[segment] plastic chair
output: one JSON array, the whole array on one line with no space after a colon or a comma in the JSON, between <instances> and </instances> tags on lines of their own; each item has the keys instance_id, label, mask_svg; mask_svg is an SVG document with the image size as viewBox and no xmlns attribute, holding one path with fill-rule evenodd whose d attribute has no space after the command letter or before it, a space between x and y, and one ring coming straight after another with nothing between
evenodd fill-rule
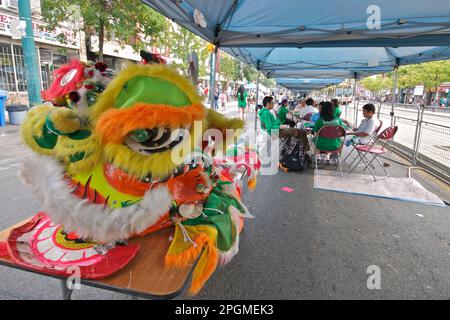
<instances>
[{"instance_id":1,"label":"plastic chair","mask_svg":"<svg viewBox=\"0 0 450 320\"><path fill-rule=\"evenodd\" d=\"M280 153L280 158L283 156L286 150L288 145L289 145L290 137L288 136L279 139L280 143L279 149ZM260 120L261 122L261 127L265 130L267 129L265 123ZM266 132L267 134L267 131Z\"/></svg>"},{"instance_id":2,"label":"plastic chair","mask_svg":"<svg viewBox=\"0 0 450 320\"><path fill-rule=\"evenodd\" d=\"M382 128L383 122L382 120L379 120L379 125L375 130L372 135L370 139L366 144L366 145L371 143L377 136L381 128ZM355 151L355 147L359 144L352 144L353 148L352 149L344 159L344 163L350 155ZM352 162L358 157L353 158L352 156Z\"/></svg>"},{"instance_id":3,"label":"plastic chair","mask_svg":"<svg viewBox=\"0 0 450 320\"><path fill-rule=\"evenodd\" d=\"M340 172L340 176L342 177L342 169L341 160L340 156L344 145L344 138L346 134L346 130L343 127L339 126L328 125L323 127L318 131L317 136L317 142L319 138L323 138L334 139L338 138L341 140L340 144L338 148L334 150L323 150L318 148L316 143L316 152L319 152L319 154L335 154L338 159L338 168ZM316 154L315 159L315 167L318 171L318 158Z\"/></svg>"},{"instance_id":4,"label":"plastic chair","mask_svg":"<svg viewBox=\"0 0 450 320\"><path fill-rule=\"evenodd\" d=\"M311 119L314 113L310 113L306 114L303 118L300 119L299 124L300 122L300 127L303 127L303 125L305 122L309 122Z\"/></svg>"},{"instance_id":5,"label":"plastic chair","mask_svg":"<svg viewBox=\"0 0 450 320\"><path fill-rule=\"evenodd\" d=\"M386 178L390 176L388 171L378 159L377 156L383 154L387 153L387 148L393 141L393 139L398 130L398 126L391 126L386 129L379 134L370 144L366 145L357 145L355 148L359 156L350 164L350 168L354 162L359 158L359 160L354 167L350 170L349 174L351 174L361 161L365 166L364 170L368 169L372 175L375 181L380 180ZM377 178L371 168L371 164L375 161L381 166L387 175L377 180ZM372 155L372 159L369 161L367 157L368 154ZM382 147L375 147L375 145L379 145Z\"/></svg>"}]
</instances>

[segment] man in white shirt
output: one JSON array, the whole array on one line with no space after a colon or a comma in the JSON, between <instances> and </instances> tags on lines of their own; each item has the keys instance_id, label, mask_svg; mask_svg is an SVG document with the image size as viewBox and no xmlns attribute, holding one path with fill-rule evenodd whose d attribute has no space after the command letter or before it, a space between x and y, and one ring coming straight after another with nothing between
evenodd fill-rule
<instances>
[{"instance_id":1,"label":"man in white shirt","mask_svg":"<svg viewBox=\"0 0 450 320\"><path fill-rule=\"evenodd\" d=\"M352 136L352 138L346 140L346 147L353 143L356 144L367 144L372 138L375 131L379 126L380 124L379 120L375 117L375 108L373 104L367 104L363 106L363 114L364 118L361 122L359 126L350 133L348 135ZM344 123L349 124L345 120Z\"/></svg>"},{"instance_id":2,"label":"man in white shirt","mask_svg":"<svg viewBox=\"0 0 450 320\"><path fill-rule=\"evenodd\" d=\"M303 117L310 113L314 113L313 114L317 112L317 110L314 106L314 100L311 98L310 98L306 100L306 106L301 109L299 113L300 120L301 119L303 119Z\"/></svg>"}]
</instances>

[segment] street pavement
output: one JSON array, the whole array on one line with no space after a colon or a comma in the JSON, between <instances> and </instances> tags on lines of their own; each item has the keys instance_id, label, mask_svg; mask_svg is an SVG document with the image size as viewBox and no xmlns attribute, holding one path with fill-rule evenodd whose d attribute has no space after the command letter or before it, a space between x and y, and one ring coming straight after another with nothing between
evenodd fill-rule
<instances>
[{"instance_id":1,"label":"street pavement","mask_svg":"<svg viewBox=\"0 0 450 320\"><path fill-rule=\"evenodd\" d=\"M450 299L450 211L448 207L435 207L406 202L330 192L313 190L313 170L309 169L301 173L285 173L280 171L276 176L259 176L256 192L245 191L244 201L254 216L254 220L247 220L240 238L240 252L227 266L215 272L204 288L194 299ZM0 137L0 228L5 228L39 211L41 207L39 203L16 177L17 161L29 153L20 142L17 127L8 127L6 135ZM58 280L0 266L0 299L60 299L60 285ZM125 295L84 286L74 292L73 299L131 299ZM418 171L415 176L423 185L446 200L450 199L449 187ZM381 289L367 289L367 268L371 266L378 266L381 271ZM388 160L382 160L390 164L389 169L394 176L406 176L407 166ZM227 114L236 115L236 103L227 104ZM254 112L247 115L247 128L253 128ZM295 191L289 194L280 189L287 186ZM186 293L178 298L190 298ZM395 157L398 162L405 161Z\"/></svg>"}]
</instances>

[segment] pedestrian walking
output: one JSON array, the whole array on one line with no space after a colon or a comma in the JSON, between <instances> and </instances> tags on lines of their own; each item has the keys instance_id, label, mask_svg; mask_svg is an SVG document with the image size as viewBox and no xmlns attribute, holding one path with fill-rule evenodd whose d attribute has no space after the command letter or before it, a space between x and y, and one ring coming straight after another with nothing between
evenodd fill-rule
<instances>
[{"instance_id":1,"label":"pedestrian walking","mask_svg":"<svg viewBox=\"0 0 450 320\"><path fill-rule=\"evenodd\" d=\"M240 119L243 120L245 119L245 109L247 105L247 99L248 95L243 85L241 85L238 90L237 94L239 113L240 111Z\"/></svg>"}]
</instances>

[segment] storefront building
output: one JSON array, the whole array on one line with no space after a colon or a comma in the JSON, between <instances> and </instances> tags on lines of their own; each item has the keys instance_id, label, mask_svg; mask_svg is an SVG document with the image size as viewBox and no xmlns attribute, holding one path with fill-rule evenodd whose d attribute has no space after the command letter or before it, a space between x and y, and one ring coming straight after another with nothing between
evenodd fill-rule
<instances>
[{"instance_id":1,"label":"storefront building","mask_svg":"<svg viewBox=\"0 0 450 320\"><path fill-rule=\"evenodd\" d=\"M15 20L18 20L18 0L0 0L0 89L9 92L8 99L10 104L15 103L27 103L27 85L23 52L20 40L13 39L13 35L11 23ZM39 19L40 15L40 0L31 1L33 18L33 29L35 38L37 59L40 72L41 90L46 90L49 86L53 70L66 63L72 58L79 58L79 53L80 41L69 29L59 28L51 32L45 30L45 24ZM58 36L62 33L66 36L67 43L60 43Z\"/></svg>"}]
</instances>

